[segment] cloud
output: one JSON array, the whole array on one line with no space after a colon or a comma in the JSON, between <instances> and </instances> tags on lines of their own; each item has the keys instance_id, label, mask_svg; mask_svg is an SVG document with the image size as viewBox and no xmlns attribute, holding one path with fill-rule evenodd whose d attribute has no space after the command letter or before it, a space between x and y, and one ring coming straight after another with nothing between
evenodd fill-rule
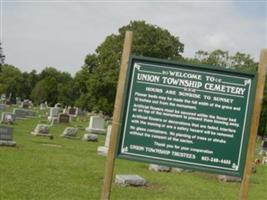
<instances>
[{"instance_id":1,"label":"cloud","mask_svg":"<svg viewBox=\"0 0 267 200\"><path fill-rule=\"evenodd\" d=\"M260 48L266 47L267 24L266 9L261 9L260 14L255 12L255 8L259 4L250 4L249 6L241 4L236 5L230 2L200 3L193 2L189 3L178 3L174 1L160 1L152 3L147 1L125 2L121 1L117 2L100 1L100 3L95 1L87 2L69 2L65 3L59 2L56 3L43 1L38 3L12 3L4 2L3 13L3 49L7 59L5 61L18 67L23 71L29 71L33 69L40 71L46 66L53 66L63 71L67 71L73 74L81 68L86 54L94 52L95 48L104 40L106 36L112 33L117 33L119 27L128 24L130 20L143 20L169 30L173 35L178 36L185 45L185 56L193 56L195 51L200 49L210 51L216 49L228 50L231 52L239 51L251 54L257 61ZM252 15L248 12L251 8L253 10Z\"/></svg>"}]
</instances>

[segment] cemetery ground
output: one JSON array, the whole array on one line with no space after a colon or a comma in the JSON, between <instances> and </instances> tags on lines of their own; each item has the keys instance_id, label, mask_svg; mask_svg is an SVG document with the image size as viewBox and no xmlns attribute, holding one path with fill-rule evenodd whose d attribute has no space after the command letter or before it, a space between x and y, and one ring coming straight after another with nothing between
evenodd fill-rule
<instances>
[{"instance_id":1,"label":"cemetery ground","mask_svg":"<svg viewBox=\"0 0 267 200\"><path fill-rule=\"evenodd\" d=\"M16 147L0 147L0 199L3 200L68 200L91 200L100 199L106 157L97 155L97 146L103 146L105 139L105 135L99 135L99 142L86 142L79 139L67 139L60 136L66 126L79 127L78 137L82 137L85 132L84 129L88 124L89 118L88 116L79 117L68 125L64 124L56 124L50 128L50 132L54 137L53 141L45 137L38 137L30 134L38 123L47 123L47 116L44 115L45 111L38 111L42 116L41 118L17 120L13 126L13 138L17 145ZM158 172L148 171L148 163L141 163L130 161L117 159L114 174L137 174L143 177L148 181L146 187L123 187L113 184L111 194L111 199L116 200L146 200L144 199L160 200L234 200L238 199L240 183L227 183L218 181L215 175L197 172L184 172L180 173L174 172ZM249 194L249 199L254 200L263 200L267 199L267 165L257 165L257 173L252 175L251 180Z\"/></svg>"}]
</instances>

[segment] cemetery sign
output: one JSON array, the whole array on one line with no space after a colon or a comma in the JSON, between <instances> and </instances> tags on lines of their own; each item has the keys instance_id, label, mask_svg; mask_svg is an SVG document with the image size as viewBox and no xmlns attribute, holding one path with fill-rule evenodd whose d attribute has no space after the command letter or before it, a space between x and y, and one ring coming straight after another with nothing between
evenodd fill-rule
<instances>
[{"instance_id":1,"label":"cemetery sign","mask_svg":"<svg viewBox=\"0 0 267 200\"><path fill-rule=\"evenodd\" d=\"M247 73L231 70L184 64L164 60L133 56L130 60L127 75L125 89L125 93L122 117L122 126L118 136L117 155L120 158L124 158L160 164L235 176L242 177L245 163L255 91L256 77L255 73Z\"/></svg>"}]
</instances>

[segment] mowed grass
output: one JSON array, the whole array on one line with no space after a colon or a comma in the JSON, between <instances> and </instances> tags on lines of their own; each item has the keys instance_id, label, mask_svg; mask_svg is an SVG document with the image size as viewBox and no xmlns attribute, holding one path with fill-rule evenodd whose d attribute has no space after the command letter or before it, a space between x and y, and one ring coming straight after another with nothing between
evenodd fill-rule
<instances>
[{"instance_id":1,"label":"mowed grass","mask_svg":"<svg viewBox=\"0 0 267 200\"><path fill-rule=\"evenodd\" d=\"M66 126L72 126L79 127L79 138L84 134L84 128L88 125L89 117L80 118L72 122L68 125L56 125L50 128L50 132L54 135L54 139L50 140L47 138L32 136L30 133L35 127L39 123L45 122L44 112L40 112L44 117L35 119L18 120L14 126L14 139L17 143L17 147L0 147L0 200L89 200L100 199L106 157L97 155L97 147L103 145L105 136L99 136L99 142L84 142L80 140L76 140L66 139L59 136L63 131ZM127 200L129 199L138 200L148 199L155 200L234 200L238 199L240 183L229 183L219 182L214 175L196 172L172 173L164 173L152 172L148 170L148 164L116 159L115 174L138 174L145 178L148 182L147 187L123 187L113 184L111 194L111 199L116 200ZM267 200L267 166L261 165L257 167L257 173L252 175L249 194L249 199L254 200Z\"/></svg>"}]
</instances>

